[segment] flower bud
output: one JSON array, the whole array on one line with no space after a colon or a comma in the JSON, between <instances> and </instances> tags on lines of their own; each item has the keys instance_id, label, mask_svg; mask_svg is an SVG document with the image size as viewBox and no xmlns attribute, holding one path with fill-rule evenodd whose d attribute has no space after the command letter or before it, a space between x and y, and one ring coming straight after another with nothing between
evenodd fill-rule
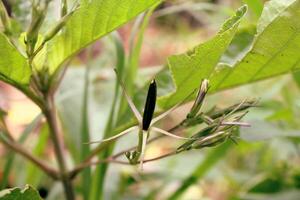
<instances>
[{"instance_id":1,"label":"flower bud","mask_svg":"<svg viewBox=\"0 0 300 200\"><path fill-rule=\"evenodd\" d=\"M209 87L209 81L206 79L204 79L201 83L196 99L188 115L187 114L187 118L192 118L196 116L201 108L205 97L208 91Z\"/></svg>"}]
</instances>

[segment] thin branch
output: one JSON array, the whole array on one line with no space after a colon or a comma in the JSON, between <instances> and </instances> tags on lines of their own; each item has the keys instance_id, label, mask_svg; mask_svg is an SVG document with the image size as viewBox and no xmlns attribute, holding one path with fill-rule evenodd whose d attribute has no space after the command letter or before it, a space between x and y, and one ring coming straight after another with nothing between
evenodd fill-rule
<instances>
[{"instance_id":1,"label":"thin branch","mask_svg":"<svg viewBox=\"0 0 300 200\"><path fill-rule=\"evenodd\" d=\"M58 172L58 171L47 164L42 160L36 157L19 144L11 140L6 139L2 137L0 137L1 142L7 147L12 150L16 152L29 160L33 163L43 171L51 177L56 180L59 179Z\"/></svg>"},{"instance_id":2,"label":"thin branch","mask_svg":"<svg viewBox=\"0 0 300 200\"><path fill-rule=\"evenodd\" d=\"M173 151L172 151L168 153L162 155L149 159L144 160L143 163L146 163L155 161L168 157L172 156L178 153L175 151L177 150Z\"/></svg>"},{"instance_id":3,"label":"thin branch","mask_svg":"<svg viewBox=\"0 0 300 200\"><path fill-rule=\"evenodd\" d=\"M112 156L110 156L114 159L115 159L125 154L126 152L131 151L137 148L137 146L136 146L129 148L122 151ZM153 143L153 142L166 137L166 135L160 135L158 136L151 138L153 139L148 140L147 144ZM184 124L185 120L182 121L182 122L172 128L167 131L172 132L173 132L177 130Z\"/></svg>"},{"instance_id":4,"label":"thin branch","mask_svg":"<svg viewBox=\"0 0 300 200\"><path fill-rule=\"evenodd\" d=\"M84 169L86 167L90 166L92 162L91 161L95 154L96 156L98 152L97 153L94 151L94 153L93 153L83 162L74 167L74 169L69 172L69 175L72 179L76 177L78 173ZM108 162L122 164L129 164L129 163L121 161L115 159L123 155L127 152L133 150L137 148L137 146L133 146L133 147L126 149L107 158L107 159L99 161L95 161L99 163L106 163ZM183 120L183 121L167 131L171 132L175 131L178 129L184 124L185 120ZM166 135L160 135L151 139L146 143L149 144L159 139L166 137ZM95 150L99 151L100 151L112 142L106 142L108 143L103 143L103 145L99 145ZM148 162L146 159L144 162Z\"/></svg>"},{"instance_id":5,"label":"thin branch","mask_svg":"<svg viewBox=\"0 0 300 200\"><path fill-rule=\"evenodd\" d=\"M68 7L67 0L62 0L61 3L61 17L65 16L66 15L68 11Z\"/></svg>"},{"instance_id":6,"label":"thin branch","mask_svg":"<svg viewBox=\"0 0 300 200\"><path fill-rule=\"evenodd\" d=\"M79 172L83 169L90 166L95 165L96 165L104 163L112 163L124 165L137 165L141 162L139 161L134 164L128 163L130 162L117 160L113 157L115 156L112 156L108 158L103 160L93 161L95 162L91 161L86 163L81 163L83 164L79 165L71 171L70 170L69 176L71 179L75 178L78 173ZM146 163L155 161L168 157L172 156L176 154L177 154L176 150L175 150L168 153L152 158L143 160L143 164Z\"/></svg>"}]
</instances>

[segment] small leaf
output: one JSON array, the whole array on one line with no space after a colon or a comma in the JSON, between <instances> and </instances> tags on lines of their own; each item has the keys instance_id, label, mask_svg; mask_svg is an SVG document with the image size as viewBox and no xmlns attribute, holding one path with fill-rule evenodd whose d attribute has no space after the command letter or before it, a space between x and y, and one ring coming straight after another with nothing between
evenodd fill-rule
<instances>
[{"instance_id":1,"label":"small leaf","mask_svg":"<svg viewBox=\"0 0 300 200\"><path fill-rule=\"evenodd\" d=\"M0 199L3 200L42 200L38 193L35 189L28 185L26 185L24 189L16 188L11 189L7 189L0 191Z\"/></svg>"},{"instance_id":2,"label":"small leaf","mask_svg":"<svg viewBox=\"0 0 300 200\"><path fill-rule=\"evenodd\" d=\"M8 40L4 34L0 33L0 80L2 80L9 83L15 83L23 85L28 84L29 84L31 74L31 70L26 60Z\"/></svg>"}]
</instances>

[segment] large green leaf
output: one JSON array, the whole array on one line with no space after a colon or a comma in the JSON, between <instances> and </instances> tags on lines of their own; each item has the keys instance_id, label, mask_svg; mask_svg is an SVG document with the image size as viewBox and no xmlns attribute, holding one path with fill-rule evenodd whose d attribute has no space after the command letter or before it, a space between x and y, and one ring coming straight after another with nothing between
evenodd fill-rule
<instances>
[{"instance_id":1,"label":"large green leaf","mask_svg":"<svg viewBox=\"0 0 300 200\"><path fill-rule=\"evenodd\" d=\"M231 41L235 34L241 19L245 14L247 10L247 6L242 6L236 13L236 15L229 19L223 26L217 35L207 42L195 47L194 49L183 54L179 55L172 56L168 58L168 64L173 76L174 81L176 86L176 92L172 93L171 94L160 99L159 102L162 107L169 107L175 104L183 99L190 94L193 90L197 88L203 78L208 78L213 71L215 67L226 50Z\"/></svg>"},{"instance_id":2,"label":"large green leaf","mask_svg":"<svg viewBox=\"0 0 300 200\"><path fill-rule=\"evenodd\" d=\"M177 91L167 96L160 99L161 106L166 107L173 105L184 98L196 88L202 78L209 78L211 82L211 88L210 92L214 92L233 87L258 81L264 79L269 78L294 71L299 70L300 66L300 35L300 0L274 0L267 3L263 11L262 16L257 26L257 32L250 48L243 58L231 66L228 64L220 64L215 68L216 63L210 61L212 56L216 52L220 53L220 49L218 45L210 46L211 40L195 48L203 50L192 58L189 53L169 58L169 66L173 76ZM219 33L214 39L220 37Z\"/></svg>"},{"instance_id":3,"label":"large green leaf","mask_svg":"<svg viewBox=\"0 0 300 200\"><path fill-rule=\"evenodd\" d=\"M67 59L89 44L117 28L127 22L160 0L94 0L89 3L82 4L80 8L74 12L67 22L66 26L59 35L56 36L48 45L48 63L51 74Z\"/></svg>"},{"instance_id":4,"label":"large green leaf","mask_svg":"<svg viewBox=\"0 0 300 200\"><path fill-rule=\"evenodd\" d=\"M300 22L299 20L300 16L300 1L298 0L291 4L287 4L288 6L280 12L278 14L272 21L265 21L266 24L259 24L258 29L258 33L255 38L251 49L242 60L238 62L232 67L226 66L216 71L212 77L212 91L215 91L232 87L253 82L267 78L290 72L292 70L296 70L300 68Z\"/></svg>"},{"instance_id":5,"label":"large green leaf","mask_svg":"<svg viewBox=\"0 0 300 200\"><path fill-rule=\"evenodd\" d=\"M31 70L26 60L9 41L3 33L0 33L0 80L1 80L12 83L23 84L28 84L30 79L31 74Z\"/></svg>"},{"instance_id":6,"label":"large green leaf","mask_svg":"<svg viewBox=\"0 0 300 200\"><path fill-rule=\"evenodd\" d=\"M42 199L39 195L37 191L30 186L28 185L26 185L24 189L17 188L9 189L4 190L0 191L0 199L3 200L42 200Z\"/></svg>"},{"instance_id":7,"label":"large green leaf","mask_svg":"<svg viewBox=\"0 0 300 200\"><path fill-rule=\"evenodd\" d=\"M271 0L266 3L263 9L262 15L261 16L257 25L257 34L259 34L277 17L289 6L297 0Z\"/></svg>"}]
</instances>

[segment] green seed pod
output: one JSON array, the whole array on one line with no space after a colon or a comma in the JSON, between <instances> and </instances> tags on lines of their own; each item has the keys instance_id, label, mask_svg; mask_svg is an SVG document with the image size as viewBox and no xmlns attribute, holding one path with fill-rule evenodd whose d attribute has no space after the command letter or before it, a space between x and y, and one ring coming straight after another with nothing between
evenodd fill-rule
<instances>
[{"instance_id":1,"label":"green seed pod","mask_svg":"<svg viewBox=\"0 0 300 200\"><path fill-rule=\"evenodd\" d=\"M157 92L157 88L156 84L155 79L153 79L150 84L149 87L146 102L145 104L143 117L142 126L143 130L147 131L151 123L153 116L155 108L156 102Z\"/></svg>"},{"instance_id":2,"label":"green seed pod","mask_svg":"<svg viewBox=\"0 0 300 200\"><path fill-rule=\"evenodd\" d=\"M213 125L209 126L203 129L199 132L195 134L190 138L192 139L196 139L194 140L190 140L186 142L177 148L177 152L186 151L184 150L189 150L191 149L193 144L198 140L210 135L211 134L217 129L217 126L216 125Z\"/></svg>"},{"instance_id":3,"label":"green seed pod","mask_svg":"<svg viewBox=\"0 0 300 200\"><path fill-rule=\"evenodd\" d=\"M213 147L218 145L226 141L227 138L225 137L220 137L220 138L215 140L206 142L202 144L200 143L201 144L196 143L192 145L192 148L195 149L199 149L207 147Z\"/></svg>"}]
</instances>

